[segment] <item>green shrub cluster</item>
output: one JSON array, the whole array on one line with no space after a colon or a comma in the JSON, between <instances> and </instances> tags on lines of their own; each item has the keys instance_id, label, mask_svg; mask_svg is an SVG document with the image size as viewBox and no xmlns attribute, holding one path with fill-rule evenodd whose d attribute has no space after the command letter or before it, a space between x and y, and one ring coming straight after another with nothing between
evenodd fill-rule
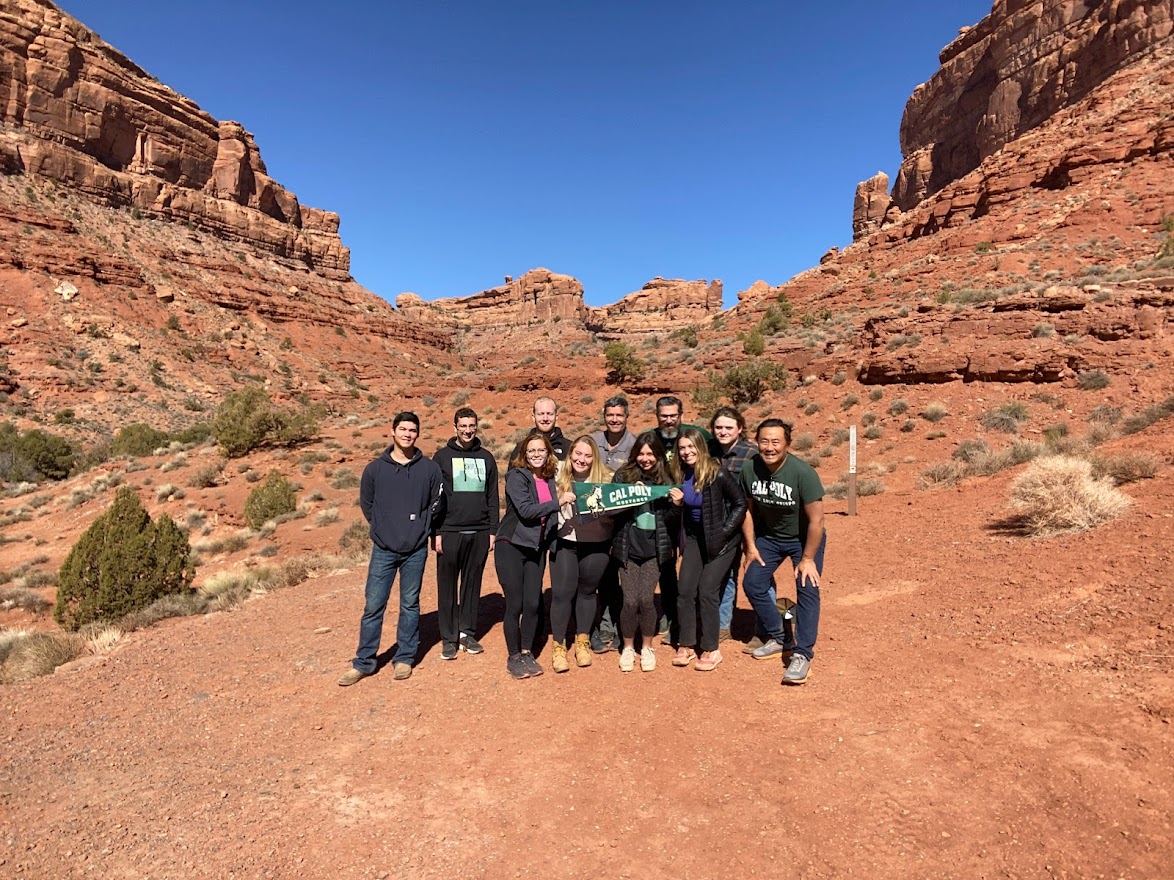
<instances>
[{"instance_id":1,"label":"green shrub cluster","mask_svg":"<svg viewBox=\"0 0 1174 880\"><path fill-rule=\"evenodd\" d=\"M764 396L767 390L781 390L786 384L787 371L780 365L762 358L752 358L728 369L713 380L713 384L726 396L735 407L748 405L756 402Z\"/></svg>"},{"instance_id":2,"label":"green shrub cluster","mask_svg":"<svg viewBox=\"0 0 1174 880\"><path fill-rule=\"evenodd\" d=\"M61 567L54 617L63 628L74 631L93 621L113 620L148 606L163 596L181 593L190 587L194 571L187 537L166 514L153 522L142 506L136 492L129 487L122 487L105 513L96 519L73 547Z\"/></svg>"},{"instance_id":3,"label":"green shrub cluster","mask_svg":"<svg viewBox=\"0 0 1174 880\"><path fill-rule=\"evenodd\" d=\"M74 468L76 451L72 444L66 439L39 429L33 429L22 432L11 422L0 423L0 481L37 481L43 479L61 480L68 476Z\"/></svg>"},{"instance_id":4,"label":"green shrub cluster","mask_svg":"<svg viewBox=\"0 0 1174 880\"><path fill-rule=\"evenodd\" d=\"M260 386L253 385L228 395L218 407L211 431L225 454L233 458L240 457L259 447L293 445L311 439L318 431L318 413L310 407L299 410L283 410L275 408L266 390Z\"/></svg>"},{"instance_id":5,"label":"green shrub cluster","mask_svg":"<svg viewBox=\"0 0 1174 880\"><path fill-rule=\"evenodd\" d=\"M615 342L607 344L604 351L606 365L609 371L608 381L612 384L622 385L631 382L639 381L644 378L647 368L647 362L636 355L635 350L628 344L621 342Z\"/></svg>"},{"instance_id":6,"label":"green shrub cluster","mask_svg":"<svg viewBox=\"0 0 1174 880\"><path fill-rule=\"evenodd\" d=\"M292 485L280 472L273 470L268 474L263 483L252 490L246 501L244 514L247 525L254 530L259 530L265 522L297 510L297 502L296 493Z\"/></svg>"}]
</instances>

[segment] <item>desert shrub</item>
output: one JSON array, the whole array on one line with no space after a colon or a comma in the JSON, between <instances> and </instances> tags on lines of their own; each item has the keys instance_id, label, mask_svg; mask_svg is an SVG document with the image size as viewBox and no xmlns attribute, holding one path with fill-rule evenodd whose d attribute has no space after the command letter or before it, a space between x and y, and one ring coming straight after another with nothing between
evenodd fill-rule
<instances>
[{"instance_id":1,"label":"desert shrub","mask_svg":"<svg viewBox=\"0 0 1174 880\"><path fill-rule=\"evenodd\" d=\"M73 547L61 566L54 618L63 628L75 631L81 626L97 620L112 620L147 606L164 595L184 592L189 587L194 571L187 538L166 514L154 522L143 508L136 493L128 487L122 487L105 513L96 519Z\"/></svg>"},{"instance_id":2,"label":"desert shrub","mask_svg":"<svg viewBox=\"0 0 1174 880\"><path fill-rule=\"evenodd\" d=\"M906 419L900 426L899 430L904 433L910 433L916 429L916 422L912 419Z\"/></svg>"},{"instance_id":3,"label":"desert shrub","mask_svg":"<svg viewBox=\"0 0 1174 880\"><path fill-rule=\"evenodd\" d=\"M1054 336L1055 332L1054 328L1050 323L1042 322L1035 325L1031 334L1033 338L1049 338Z\"/></svg>"},{"instance_id":4,"label":"desert shrub","mask_svg":"<svg viewBox=\"0 0 1174 880\"><path fill-rule=\"evenodd\" d=\"M792 310L789 302L781 302L767 308L758 325L759 332L765 337L774 336L786 330L790 322Z\"/></svg>"},{"instance_id":5,"label":"desert shrub","mask_svg":"<svg viewBox=\"0 0 1174 880\"><path fill-rule=\"evenodd\" d=\"M935 464L922 471L919 477L919 484L923 488L927 488L952 485L965 475L965 465L955 461L948 461Z\"/></svg>"},{"instance_id":6,"label":"desert shrub","mask_svg":"<svg viewBox=\"0 0 1174 880\"><path fill-rule=\"evenodd\" d=\"M272 469L262 484L252 490L247 498L244 511L245 522L254 530L260 529L265 522L285 514L293 513L297 508L296 493L291 483L278 471Z\"/></svg>"},{"instance_id":7,"label":"desert shrub","mask_svg":"<svg viewBox=\"0 0 1174 880\"><path fill-rule=\"evenodd\" d=\"M11 482L34 481L45 479L59 480L67 477L75 465L75 449L65 438L36 429L21 432L12 422L0 423L0 479Z\"/></svg>"},{"instance_id":8,"label":"desert shrub","mask_svg":"<svg viewBox=\"0 0 1174 880\"><path fill-rule=\"evenodd\" d=\"M816 402L812 402L805 407L804 411L805 415L812 416L816 414L820 411L820 405Z\"/></svg>"},{"instance_id":9,"label":"desert shrub","mask_svg":"<svg viewBox=\"0 0 1174 880\"><path fill-rule=\"evenodd\" d=\"M845 372L841 371L836 371L830 380L832 384L838 386L844 383L847 377Z\"/></svg>"},{"instance_id":10,"label":"desert shrub","mask_svg":"<svg viewBox=\"0 0 1174 880\"><path fill-rule=\"evenodd\" d=\"M239 457L254 449L264 446L294 445L312 438L317 433L318 413L310 407L300 410L282 410L274 407L265 389L259 386L249 386L227 396L218 408L212 427L212 432L225 454L233 458Z\"/></svg>"},{"instance_id":11,"label":"desert shrub","mask_svg":"<svg viewBox=\"0 0 1174 880\"><path fill-rule=\"evenodd\" d=\"M27 584L23 586L6 587L0 588L0 610L20 609L36 615L45 614L51 607L51 603Z\"/></svg>"},{"instance_id":12,"label":"desert shrub","mask_svg":"<svg viewBox=\"0 0 1174 880\"><path fill-rule=\"evenodd\" d=\"M878 425L873 425L866 428L863 433L864 438L870 440L875 440L880 438L883 434L883 430Z\"/></svg>"},{"instance_id":13,"label":"desert shrub","mask_svg":"<svg viewBox=\"0 0 1174 880\"><path fill-rule=\"evenodd\" d=\"M217 461L195 471L189 479L188 486L195 488L211 488L217 484L225 465L225 461Z\"/></svg>"},{"instance_id":14,"label":"desert shrub","mask_svg":"<svg viewBox=\"0 0 1174 880\"><path fill-rule=\"evenodd\" d=\"M896 416L903 415L908 411L909 407L908 402L899 398L892 401L888 408L889 415Z\"/></svg>"},{"instance_id":15,"label":"desert shrub","mask_svg":"<svg viewBox=\"0 0 1174 880\"><path fill-rule=\"evenodd\" d=\"M1082 372L1077 375L1077 384L1080 389L1085 390L1099 390L1108 387L1110 383L1110 377L1102 370L1091 370Z\"/></svg>"},{"instance_id":16,"label":"desert shrub","mask_svg":"<svg viewBox=\"0 0 1174 880\"><path fill-rule=\"evenodd\" d=\"M877 416L873 413L867 412L861 416L861 424L866 428L874 425L877 421Z\"/></svg>"},{"instance_id":17,"label":"desert shrub","mask_svg":"<svg viewBox=\"0 0 1174 880\"><path fill-rule=\"evenodd\" d=\"M0 683L12 683L50 674L59 666L76 659L84 653L86 646L85 640L75 634L54 632L19 633L9 636L10 631L4 631L0 636Z\"/></svg>"},{"instance_id":18,"label":"desert shrub","mask_svg":"<svg viewBox=\"0 0 1174 880\"><path fill-rule=\"evenodd\" d=\"M370 527L364 520L355 520L345 529L339 539L339 547L345 554L367 554L371 548Z\"/></svg>"},{"instance_id":19,"label":"desert shrub","mask_svg":"<svg viewBox=\"0 0 1174 880\"><path fill-rule=\"evenodd\" d=\"M752 329L742 336L743 352L749 356L756 357L762 355L765 350L765 340L763 334L757 329Z\"/></svg>"},{"instance_id":20,"label":"desert shrub","mask_svg":"<svg viewBox=\"0 0 1174 880\"><path fill-rule=\"evenodd\" d=\"M979 419L984 428L1009 433L1017 432L1022 423L1029 419L1027 407L1022 402L1014 401L1001 404L994 408L985 412Z\"/></svg>"},{"instance_id":21,"label":"desert shrub","mask_svg":"<svg viewBox=\"0 0 1174 880\"><path fill-rule=\"evenodd\" d=\"M855 394L848 394L841 400L841 408L844 410L848 410L859 403L859 397Z\"/></svg>"},{"instance_id":22,"label":"desert shrub","mask_svg":"<svg viewBox=\"0 0 1174 880\"><path fill-rule=\"evenodd\" d=\"M757 358L753 358L744 362L730 367L714 382L726 395L735 407L743 406L757 402L769 390L779 390L785 386L787 373L784 367L770 361Z\"/></svg>"},{"instance_id":23,"label":"desert shrub","mask_svg":"<svg viewBox=\"0 0 1174 880\"><path fill-rule=\"evenodd\" d=\"M340 517L339 511L337 507L322 509L315 518L316 525L320 526L332 524L338 521Z\"/></svg>"},{"instance_id":24,"label":"desert shrub","mask_svg":"<svg viewBox=\"0 0 1174 880\"><path fill-rule=\"evenodd\" d=\"M606 345L604 350L605 362L609 372L607 380L610 384L621 385L642 380L647 372L648 363L637 355L631 345L621 342L614 342Z\"/></svg>"},{"instance_id":25,"label":"desert shrub","mask_svg":"<svg viewBox=\"0 0 1174 880\"><path fill-rule=\"evenodd\" d=\"M1158 404L1147 408L1125 419L1121 428L1122 433L1129 435L1143 430L1153 424L1174 414L1174 395Z\"/></svg>"},{"instance_id":26,"label":"desert shrub","mask_svg":"<svg viewBox=\"0 0 1174 880\"><path fill-rule=\"evenodd\" d=\"M171 439L169 434L142 423L132 423L121 428L113 440L112 450L113 454L120 457L134 456L139 457L152 455L155 450L168 446Z\"/></svg>"},{"instance_id":27,"label":"desert shrub","mask_svg":"<svg viewBox=\"0 0 1174 880\"><path fill-rule=\"evenodd\" d=\"M948 410L944 404L938 402L934 402L927 405L921 414L922 418L932 423L936 423L941 421L949 414Z\"/></svg>"},{"instance_id":28,"label":"desert shrub","mask_svg":"<svg viewBox=\"0 0 1174 880\"><path fill-rule=\"evenodd\" d=\"M1127 452L1112 456L1094 456L1090 459L1093 479L1109 478L1116 486L1153 478L1160 467L1160 459L1151 453L1141 452Z\"/></svg>"},{"instance_id":29,"label":"desert shrub","mask_svg":"<svg viewBox=\"0 0 1174 880\"><path fill-rule=\"evenodd\" d=\"M337 471L331 484L332 488L339 490L352 489L360 486L361 480L350 468L343 467Z\"/></svg>"},{"instance_id":30,"label":"desert shrub","mask_svg":"<svg viewBox=\"0 0 1174 880\"><path fill-rule=\"evenodd\" d=\"M672 337L681 341L684 346L690 348L696 348L699 343L699 339L697 329L692 326L687 326L673 331L671 335Z\"/></svg>"},{"instance_id":31,"label":"desert shrub","mask_svg":"<svg viewBox=\"0 0 1174 880\"><path fill-rule=\"evenodd\" d=\"M795 436L790 448L795 451L804 451L809 450L815 446L815 439L813 435L809 433L804 433Z\"/></svg>"},{"instance_id":32,"label":"desert shrub","mask_svg":"<svg viewBox=\"0 0 1174 880\"><path fill-rule=\"evenodd\" d=\"M879 387L875 387L869 393L869 400L872 402L876 402L882 399L884 395L884 390Z\"/></svg>"},{"instance_id":33,"label":"desert shrub","mask_svg":"<svg viewBox=\"0 0 1174 880\"><path fill-rule=\"evenodd\" d=\"M1113 425L1119 422L1122 417L1122 409L1118 407L1112 407L1108 405L1102 404L1093 409L1089 414L1088 420L1092 422Z\"/></svg>"},{"instance_id":34,"label":"desert shrub","mask_svg":"<svg viewBox=\"0 0 1174 880\"><path fill-rule=\"evenodd\" d=\"M165 595L145 607L124 615L115 623L124 633L146 628L161 620L204 613L208 610L207 600L194 590L185 590L180 593Z\"/></svg>"},{"instance_id":35,"label":"desert shrub","mask_svg":"<svg viewBox=\"0 0 1174 880\"><path fill-rule=\"evenodd\" d=\"M1042 536L1089 529L1114 519L1126 510L1132 501L1114 487L1110 479L1094 479L1089 461L1068 456L1045 456L1034 461L1012 484L1011 504L1019 513L1025 528L1030 534Z\"/></svg>"}]
</instances>

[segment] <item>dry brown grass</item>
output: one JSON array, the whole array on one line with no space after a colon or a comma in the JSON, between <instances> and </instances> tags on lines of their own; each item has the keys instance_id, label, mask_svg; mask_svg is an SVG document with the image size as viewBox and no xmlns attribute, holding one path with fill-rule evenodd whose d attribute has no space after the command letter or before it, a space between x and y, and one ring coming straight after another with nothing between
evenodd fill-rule
<instances>
[{"instance_id":1,"label":"dry brown grass","mask_svg":"<svg viewBox=\"0 0 1174 880\"><path fill-rule=\"evenodd\" d=\"M1130 506L1131 500L1115 488L1109 479L1095 479L1092 474L1092 464L1086 460L1065 456L1046 456L1033 461L1013 483L1011 505L1019 511L1021 522L1028 533L1039 536L1053 535L1090 529L1116 518Z\"/></svg>"},{"instance_id":2,"label":"dry brown grass","mask_svg":"<svg viewBox=\"0 0 1174 880\"><path fill-rule=\"evenodd\" d=\"M0 656L0 683L13 683L51 674L56 668L81 656L86 650L86 641L76 634L57 632L37 632L28 634L21 633L14 638L6 639L6 645Z\"/></svg>"},{"instance_id":3,"label":"dry brown grass","mask_svg":"<svg viewBox=\"0 0 1174 880\"><path fill-rule=\"evenodd\" d=\"M38 615L47 613L53 605L39 593L34 590L21 586L10 587L0 588L0 610L7 610L15 608L24 610Z\"/></svg>"},{"instance_id":4,"label":"dry brown grass","mask_svg":"<svg viewBox=\"0 0 1174 880\"><path fill-rule=\"evenodd\" d=\"M1091 459L1093 477L1097 479L1108 477L1117 486L1145 479L1152 479L1157 473L1161 465L1161 461L1158 456L1144 452L1126 452L1110 456L1095 455Z\"/></svg>"}]
</instances>

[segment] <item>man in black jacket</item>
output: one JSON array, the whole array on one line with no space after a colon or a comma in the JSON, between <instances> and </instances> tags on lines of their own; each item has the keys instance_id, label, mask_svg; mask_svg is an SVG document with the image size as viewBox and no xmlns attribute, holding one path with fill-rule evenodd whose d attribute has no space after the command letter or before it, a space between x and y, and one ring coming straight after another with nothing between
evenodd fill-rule
<instances>
[{"instance_id":1,"label":"man in black jacket","mask_svg":"<svg viewBox=\"0 0 1174 880\"><path fill-rule=\"evenodd\" d=\"M544 396L537 399L534 404L532 414L535 428L546 436L554 450L556 459L561 462L565 460L569 451L569 443L556 423L558 408L556 402L550 397ZM510 455L511 461L517 458L521 451L521 440Z\"/></svg>"},{"instance_id":2,"label":"man in black jacket","mask_svg":"<svg viewBox=\"0 0 1174 880\"><path fill-rule=\"evenodd\" d=\"M441 659L455 660L459 649L477 655L483 650L475 635L483 573L499 522L499 497L497 465L492 454L482 446L477 436L478 418L473 408L465 407L457 410L454 416L455 435L432 458L442 472L446 505L445 517L433 541L437 559L438 617L442 646Z\"/></svg>"},{"instance_id":3,"label":"man in black jacket","mask_svg":"<svg viewBox=\"0 0 1174 880\"><path fill-rule=\"evenodd\" d=\"M339 686L349 686L374 673L385 611L397 570L400 574L400 605L397 629L397 646L393 659L395 680L410 678L419 640L419 598L433 520L441 521L444 511L443 482L439 467L415 448L421 426L417 414L402 411L392 421L392 445L364 469L360 487L360 507L369 525L373 544L366 583L364 612L361 619L359 645L351 668L338 679Z\"/></svg>"}]
</instances>

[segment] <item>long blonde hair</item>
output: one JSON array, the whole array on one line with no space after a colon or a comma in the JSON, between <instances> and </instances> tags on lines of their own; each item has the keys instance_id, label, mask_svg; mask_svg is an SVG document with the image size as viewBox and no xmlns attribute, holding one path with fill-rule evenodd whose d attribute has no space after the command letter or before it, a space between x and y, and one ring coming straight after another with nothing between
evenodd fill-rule
<instances>
[{"instance_id":1,"label":"long blonde hair","mask_svg":"<svg viewBox=\"0 0 1174 880\"><path fill-rule=\"evenodd\" d=\"M602 483L611 481L612 472L604 463L599 449L595 441L588 435L582 435L570 446L566 460L561 463L556 478L556 486L559 494L573 491L572 484L575 480L571 458L574 448L581 443L589 446L593 455L592 465L584 482Z\"/></svg>"},{"instance_id":2,"label":"long blonde hair","mask_svg":"<svg viewBox=\"0 0 1174 880\"><path fill-rule=\"evenodd\" d=\"M674 457L674 463L681 467L679 446L682 439L688 439L693 445L697 451L697 461L694 467L694 482L696 491L700 492L715 480L722 465L710 455L707 443L702 434L696 429L692 427L686 427L681 430L677 440L677 447Z\"/></svg>"}]
</instances>

